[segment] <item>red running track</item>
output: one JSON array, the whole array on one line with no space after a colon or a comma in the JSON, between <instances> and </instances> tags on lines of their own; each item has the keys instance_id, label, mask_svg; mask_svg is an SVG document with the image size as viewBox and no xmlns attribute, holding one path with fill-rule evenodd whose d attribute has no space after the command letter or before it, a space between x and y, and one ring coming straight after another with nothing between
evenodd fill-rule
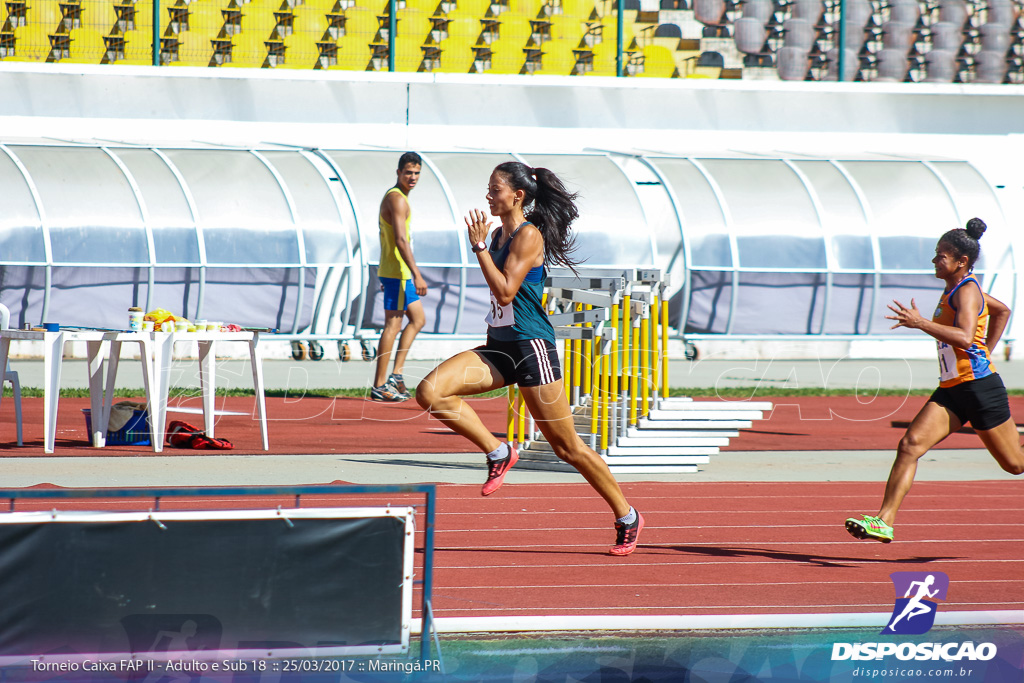
<instances>
[{"instance_id":1,"label":"red running track","mask_svg":"<svg viewBox=\"0 0 1024 683\"><path fill-rule=\"evenodd\" d=\"M1024 504L1019 481L918 482L908 496L896 525L896 541L890 545L852 539L842 526L846 516L877 511L884 482L744 483L683 482L623 484L627 497L648 519L637 552L624 559L605 554L614 537L609 509L585 483L556 485L508 484L495 495L482 499L478 486L439 484L433 609L437 618L537 616L815 614L890 612L894 597L888 574L897 571L944 571L951 579L949 595L941 611L1024 610ZM383 405L355 399L269 399L271 453L396 453L472 451L466 441L450 433L411 404ZM778 399L775 412L733 441L730 450L792 450L893 449L904 429L892 423L912 419L925 398L882 399L865 404L852 397ZM57 455L126 457L153 455L147 447L110 447L100 452L87 446L80 411L87 399L63 399L60 408ZM235 440L236 453L262 453L250 398L229 398L220 406L248 414L221 418L217 434ZM14 447L9 402L4 400L0 455L41 456L42 399L25 399L26 448ZM474 402L488 424L499 430L504 420L503 398ZM948 447L979 448L974 434L955 434L943 444ZM1019 421L1024 399L1013 397L1010 405ZM349 506L383 501L346 499ZM306 496L303 507L317 504ZM266 501L287 506L292 501Z\"/></svg>"},{"instance_id":2,"label":"red running track","mask_svg":"<svg viewBox=\"0 0 1024 683\"><path fill-rule=\"evenodd\" d=\"M413 400L399 404L385 404L354 398L268 397L267 406L270 454L388 453L436 453L473 452L473 445L428 416ZM861 398L851 396L762 398L774 402L774 410L735 437L725 451L894 450L908 423L926 401L926 396ZM55 455L65 456L153 456L152 448L135 446L109 446L101 452L89 447L81 409L89 406L88 398L66 399L59 402ZM0 456L42 456L43 399L23 399L25 449L15 446L12 401L8 397L0 405ZM217 436L231 440L239 454L263 454L258 422L254 419L254 398L219 397L217 408L242 414L218 417ZM469 403L496 434L505 430L506 398L471 399ZM981 448L977 435L970 433L957 433L944 440L939 448ZM202 427L202 416L170 411L167 421L182 420ZM1012 412L1019 422L1024 418L1024 396L1010 398ZM172 406L195 409L202 406L198 397L172 400ZM717 399L697 399L712 405Z\"/></svg>"},{"instance_id":3,"label":"red running track","mask_svg":"<svg viewBox=\"0 0 1024 683\"><path fill-rule=\"evenodd\" d=\"M637 550L625 559L605 554L614 537L609 510L586 484L508 484L491 497L482 498L476 485L439 485L433 601L435 618L632 616L817 615L890 612L895 601L889 574L898 571L942 571L950 577L949 595L940 612L1024 610L1024 504L1017 481L977 481L964 483L919 482L908 496L896 527L896 541L888 545L852 539L842 525L848 515L876 510L882 488L880 483L624 483L625 494L648 520ZM386 501L368 496L323 499L304 495L303 508L324 505L410 504L422 502L422 496L389 495ZM214 508L292 505L291 499L212 500ZM160 509L211 507L207 504L164 498ZM98 500L86 503L90 509L127 508L125 501ZM18 509L49 508L52 503L18 503ZM423 516L416 522L422 547Z\"/></svg>"}]
</instances>

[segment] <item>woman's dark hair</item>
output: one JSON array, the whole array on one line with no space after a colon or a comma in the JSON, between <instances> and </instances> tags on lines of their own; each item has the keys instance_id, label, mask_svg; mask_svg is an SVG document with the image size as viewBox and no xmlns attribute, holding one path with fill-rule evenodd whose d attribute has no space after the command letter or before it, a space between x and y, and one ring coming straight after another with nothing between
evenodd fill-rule
<instances>
[{"instance_id":1,"label":"woman's dark hair","mask_svg":"<svg viewBox=\"0 0 1024 683\"><path fill-rule=\"evenodd\" d=\"M571 233L570 226L579 216L575 202L579 194L568 191L556 174L545 168L532 168L520 162L506 162L496 166L495 171L501 174L513 191L522 190L524 194L524 217L539 229L544 241L545 258L554 265L560 265L573 269L578 262L570 257L576 247L575 240Z\"/></svg>"},{"instance_id":2,"label":"woman's dark hair","mask_svg":"<svg viewBox=\"0 0 1024 683\"><path fill-rule=\"evenodd\" d=\"M980 253L980 246L978 241L988 228L982 219L976 217L969 220L964 229L959 228L948 231L940 238L939 242L949 245L955 256L959 258L965 255L968 257L968 270L972 269Z\"/></svg>"}]
</instances>

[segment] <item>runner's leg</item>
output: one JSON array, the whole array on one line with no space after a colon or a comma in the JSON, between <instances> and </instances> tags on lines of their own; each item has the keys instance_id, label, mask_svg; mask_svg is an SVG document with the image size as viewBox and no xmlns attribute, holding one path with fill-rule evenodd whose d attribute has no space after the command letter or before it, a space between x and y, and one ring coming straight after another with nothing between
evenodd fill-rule
<instances>
[{"instance_id":1,"label":"runner's leg","mask_svg":"<svg viewBox=\"0 0 1024 683\"><path fill-rule=\"evenodd\" d=\"M877 516L887 524L893 527L897 511L913 483L918 460L933 447L962 426L959 420L952 411L941 405L932 401L927 401L912 422L899 444L896 457L889 475L881 508Z\"/></svg>"},{"instance_id":2,"label":"runner's leg","mask_svg":"<svg viewBox=\"0 0 1024 683\"><path fill-rule=\"evenodd\" d=\"M520 387L520 391L537 425L559 458L576 468L609 505L617 519L629 514L630 507L613 475L604 460L594 451L586 446L575 430L574 422L564 391L564 382L560 379L550 383L533 387Z\"/></svg>"},{"instance_id":3,"label":"runner's leg","mask_svg":"<svg viewBox=\"0 0 1024 683\"><path fill-rule=\"evenodd\" d=\"M485 453L495 450L501 443L483 423L475 411L460 397L483 393L506 386L504 378L475 351L464 351L445 361L426 376L417 386L416 399L420 406L429 411L431 416L437 419L457 433L468 439Z\"/></svg>"},{"instance_id":4,"label":"runner's leg","mask_svg":"<svg viewBox=\"0 0 1024 683\"><path fill-rule=\"evenodd\" d=\"M1024 473L1024 448L1021 447L1019 434L1014 420L1012 418L992 429L988 430L976 430L977 434L1004 471L1017 475Z\"/></svg>"}]
</instances>

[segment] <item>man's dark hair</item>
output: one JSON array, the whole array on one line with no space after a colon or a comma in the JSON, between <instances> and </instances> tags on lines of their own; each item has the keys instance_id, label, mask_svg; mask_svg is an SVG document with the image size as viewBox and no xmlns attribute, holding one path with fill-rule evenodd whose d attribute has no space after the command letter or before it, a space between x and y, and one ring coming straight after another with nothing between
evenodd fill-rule
<instances>
[{"instance_id":1,"label":"man's dark hair","mask_svg":"<svg viewBox=\"0 0 1024 683\"><path fill-rule=\"evenodd\" d=\"M422 159L419 154L410 151L403 154L402 155L399 160L397 170L402 171L407 164L422 165Z\"/></svg>"}]
</instances>

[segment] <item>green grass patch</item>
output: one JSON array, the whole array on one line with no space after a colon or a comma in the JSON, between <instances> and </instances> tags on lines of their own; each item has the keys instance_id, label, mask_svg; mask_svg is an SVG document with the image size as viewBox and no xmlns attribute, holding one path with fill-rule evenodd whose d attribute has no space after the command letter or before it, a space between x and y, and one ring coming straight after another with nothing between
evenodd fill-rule
<instances>
[{"instance_id":1,"label":"green grass patch","mask_svg":"<svg viewBox=\"0 0 1024 683\"><path fill-rule=\"evenodd\" d=\"M797 388L753 387L671 387L668 394L673 397L716 398L734 399L784 397L872 396L929 396L933 389L917 389L909 390L883 389L869 391L846 388L827 389L811 387ZM284 397L295 398L301 396L330 398L335 397L365 398L368 391L364 388L317 388L304 391L276 389L267 389L264 394L268 397ZM201 396L199 387L171 387L170 394L171 398ZM216 391L217 396L245 397L254 395L254 390L242 388L230 389L221 388ZM142 388L121 388L115 390L114 398L137 398L146 395ZM63 388L60 393L61 398L88 398L89 390L82 388ZM45 396L42 388L22 387L22 396L34 398ZM477 395L483 398L502 396L507 393L507 389L500 389ZM1024 396L1024 389L1007 389L1010 396ZM11 386L4 386L3 397L13 397Z\"/></svg>"}]
</instances>

